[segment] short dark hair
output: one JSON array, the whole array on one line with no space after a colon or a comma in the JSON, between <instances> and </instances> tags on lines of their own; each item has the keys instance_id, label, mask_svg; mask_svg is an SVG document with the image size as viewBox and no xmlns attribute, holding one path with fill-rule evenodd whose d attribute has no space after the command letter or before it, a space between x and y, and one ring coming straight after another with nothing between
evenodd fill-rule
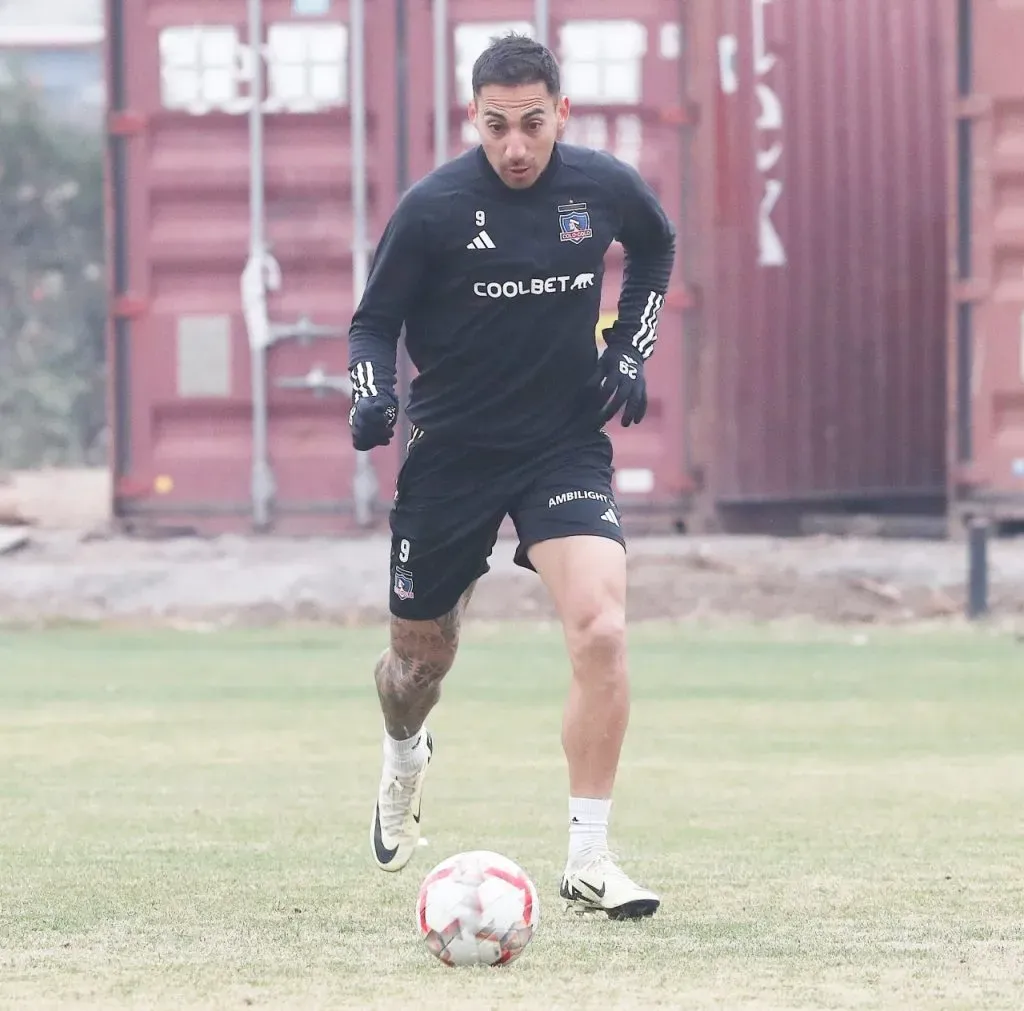
<instances>
[{"instance_id":1,"label":"short dark hair","mask_svg":"<svg viewBox=\"0 0 1024 1011\"><path fill-rule=\"evenodd\" d=\"M552 97L559 97L561 88L559 66L553 54L547 47L527 36L511 32L503 36L492 38L490 44L475 61L472 72L472 86L474 96L479 95L481 89L488 85L512 86L542 82Z\"/></svg>"}]
</instances>

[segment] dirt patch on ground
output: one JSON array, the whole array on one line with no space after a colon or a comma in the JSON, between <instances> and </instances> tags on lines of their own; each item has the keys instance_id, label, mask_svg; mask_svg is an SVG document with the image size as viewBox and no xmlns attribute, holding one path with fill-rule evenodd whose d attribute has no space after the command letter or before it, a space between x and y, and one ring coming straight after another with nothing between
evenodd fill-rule
<instances>
[{"instance_id":1,"label":"dirt patch on ground","mask_svg":"<svg viewBox=\"0 0 1024 1011\"><path fill-rule=\"evenodd\" d=\"M163 623L191 621L249 625L301 620L355 624L380 621L386 618L388 543L382 536L348 540L221 537L153 542L115 538L85 538L71 531L8 530L9 552L0 551L0 621L9 624L84 621ZM781 620L802 618L841 623L898 623L962 619L965 595L966 557L964 545L950 542L896 541L849 538L683 537L634 539L630 543L630 614L632 619L714 619ZM489 620L554 617L546 594L536 575L513 566L513 542L500 540L472 604L472 617ZM1024 626L1024 542L1005 540L991 544L991 604L994 618Z\"/></svg>"}]
</instances>

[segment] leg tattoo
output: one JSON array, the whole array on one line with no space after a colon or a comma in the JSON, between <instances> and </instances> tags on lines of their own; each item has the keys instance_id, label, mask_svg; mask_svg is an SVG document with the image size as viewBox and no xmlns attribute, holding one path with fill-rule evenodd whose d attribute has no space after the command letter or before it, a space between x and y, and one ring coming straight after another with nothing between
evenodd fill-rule
<instances>
[{"instance_id":1,"label":"leg tattoo","mask_svg":"<svg viewBox=\"0 0 1024 1011\"><path fill-rule=\"evenodd\" d=\"M457 650L462 616L473 590L471 585L453 610L437 619L429 621L415 621L393 618L391 625L391 643L376 665L375 678L386 730L391 737L398 740L410 738L420 729L440 697L441 682L453 664Z\"/></svg>"}]
</instances>

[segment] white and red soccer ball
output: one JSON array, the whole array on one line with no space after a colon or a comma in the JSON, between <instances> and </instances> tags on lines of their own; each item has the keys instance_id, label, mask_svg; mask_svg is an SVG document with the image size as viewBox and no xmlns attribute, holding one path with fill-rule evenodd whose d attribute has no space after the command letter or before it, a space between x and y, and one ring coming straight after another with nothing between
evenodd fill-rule
<instances>
[{"instance_id":1,"label":"white and red soccer ball","mask_svg":"<svg viewBox=\"0 0 1024 1011\"><path fill-rule=\"evenodd\" d=\"M426 875L420 887L416 909L417 923L428 950L448 966L506 965L517 959L531 940L539 921L539 899L533 882L515 862L497 853L481 850L456 854L441 862Z\"/></svg>"}]
</instances>

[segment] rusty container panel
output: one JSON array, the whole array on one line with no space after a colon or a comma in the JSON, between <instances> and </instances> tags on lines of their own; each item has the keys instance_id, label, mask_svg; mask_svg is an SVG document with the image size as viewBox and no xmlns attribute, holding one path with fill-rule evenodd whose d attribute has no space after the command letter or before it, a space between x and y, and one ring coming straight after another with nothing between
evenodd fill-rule
<instances>
[{"instance_id":1,"label":"rusty container panel","mask_svg":"<svg viewBox=\"0 0 1024 1011\"><path fill-rule=\"evenodd\" d=\"M698 181L711 208L705 262L705 335L702 352L715 396L704 398L707 493L718 507L743 504L942 500L945 491L946 111L942 5L930 0L717 0L715 38L705 20L694 44L700 48L702 116L697 142L708 154L700 161L712 175Z\"/></svg>"},{"instance_id":2,"label":"rusty container panel","mask_svg":"<svg viewBox=\"0 0 1024 1011\"><path fill-rule=\"evenodd\" d=\"M110 262L112 266L111 380L116 512L124 521L215 530L343 531L359 525L358 488L377 514L388 506L400 455L397 444L368 458L354 453L348 433L346 391L346 331L353 308L355 219L350 58L352 49L347 4L332 3L332 17L298 17L290 0L262 0L261 60L250 44L247 0L108 0ZM389 59L366 59L368 225L377 235L395 201L395 95ZM393 4L367 4L366 52L391 53L394 45ZM250 123L252 73L258 66L264 79L259 123ZM266 424L266 461L262 467L256 434L263 414ZM266 367L252 367L252 346L265 346ZM263 231L265 254L253 246L254 229ZM265 416L256 392L266 385Z\"/></svg>"},{"instance_id":3,"label":"rusty container panel","mask_svg":"<svg viewBox=\"0 0 1024 1011\"><path fill-rule=\"evenodd\" d=\"M1024 61L1024 6L983 0L960 0L947 6L955 22L956 58L950 75L957 102L950 118L950 147L955 185L951 187L950 214L953 274L950 320L951 400L951 499L955 511L982 511L998 519L1024 521Z\"/></svg>"},{"instance_id":4,"label":"rusty container panel","mask_svg":"<svg viewBox=\"0 0 1024 1011\"><path fill-rule=\"evenodd\" d=\"M687 138L692 130L682 61L687 3L676 0L549 0L549 23L542 27L543 37L558 57L572 109L563 140L609 150L638 169L658 195L684 242L684 195L689 172ZM648 366L649 411L642 425L624 429L615 421L607 428L615 449L617 498L634 529L646 519L663 525L682 518L693 486L686 451L687 423L682 392L685 385L683 315L689 303L685 272L677 266L659 324L657 349ZM419 85L410 89L410 164L414 176L422 176L436 164L439 142L444 157L453 157L479 142L467 115L473 62L491 38L511 29L538 37L535 0L448 0L443 35L446 45L441 59L428 45L412 46L409 53L410 78ZM616 242L607 253L600 330L614 322L623 269L622 247ZM424 40L434 38L434 4L412 3L410 37ZM447 143L435 131L434 83L436 73L443 74L447 87ZM467 234L473 235L472 208L467 206ZM553 208L552 227L557 229L557 216Z\"/></svg>"},{"instance_id":5,"label":"rusty container panel","mask_svg":"<svg viewBox=\"0 0 1024 1011\"><path fill-rule=\"evenodd\" d=\"M262 273L252 267L253 159L249 77L257 59L247 40L250 5L244 0L108 0L110 99L109 195L113 300L111 347L116 512L124 519L201 528L347 531L360 523L356 489L370 487L378 526L390 502L402 448L359 456L351 451L342 396L310 390L342 376L354 290L354 109L348 90L353 42L348 3L295 4L290 0L262 0L262 152L268 256ZM635 165L652 182L673 218L682 223L688 123L682 67L686 4L678 0L552 0L544 34L561 57L575 111L566 139L608 148ZM437 161L437 104L450 127L442 155L452 156L477 141L466 120L470 67L492 34L510 26L536 34L534 0L450 1L441 33L434 32L440 4L410 0L398 25L395 4L365 3L368 246L372 249L404 186L428 172ZM615 430L618 491L626 512L679 515L691 484L686 464L682 314L688 303L685 284L677 272L659 328L659 351L650 370L650 410L643 427ZM255 316L244 289L262 278L269 325L287 330L267 348L267 468L258 468L256 376L249 347ZM613 321L622 268L621 248L610 252L601 327ZM297 338L302 321L312 322L314 333ZM447 92L438 104L434 83L442 79ZM309 18L295 12L313 8L323 13ZM266 516L255 508L260 487Z\"/></svg>"}]
</instances>

